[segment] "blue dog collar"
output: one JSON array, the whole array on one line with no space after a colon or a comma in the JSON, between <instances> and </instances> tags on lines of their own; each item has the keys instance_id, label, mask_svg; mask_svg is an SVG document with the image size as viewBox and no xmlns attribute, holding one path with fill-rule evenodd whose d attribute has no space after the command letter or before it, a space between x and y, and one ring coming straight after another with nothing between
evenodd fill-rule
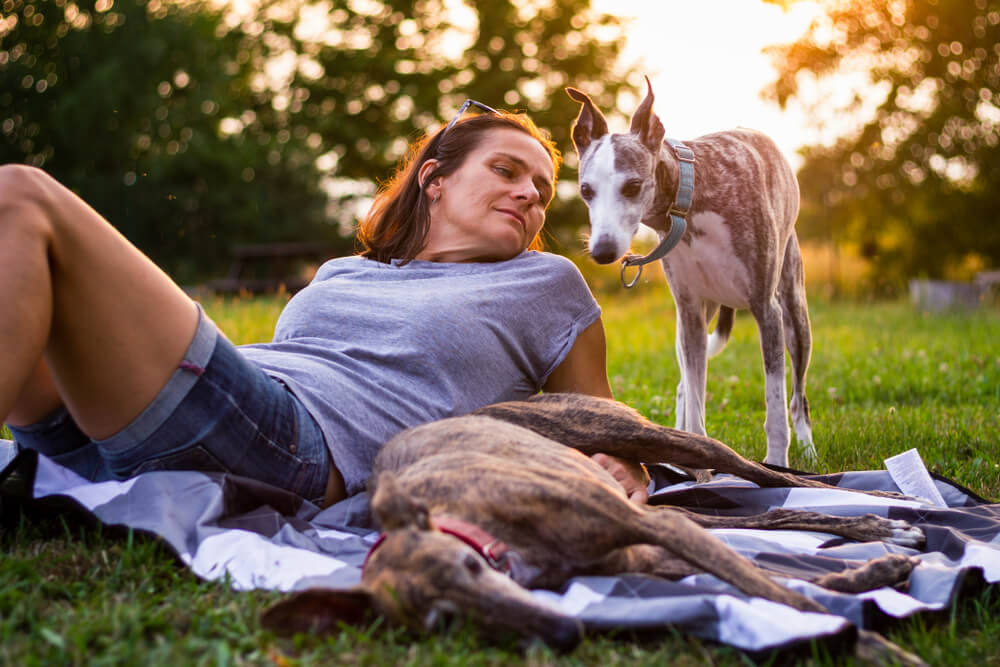
<instances>
[{"instance_id":1,"label":"blue dog collar","mask_svg":"<svg viewBox=\"0 0 1000 667\"><path fill-rule=\"evenodd\" d=\"M695 157L693 151L682 142L668 138L666 140L674 150L679 162L680 174L677 193L667 212L671 222L670 230L657 246L647 255L638 257L628 256L622 260L621 273L621 282L625 288L632 288L639 279L644 265L662 258L679 243L686 229L687 223L686 219L691 207L694 190L694 171ZM632 281L627 281L625 275L628 266L635 266L639 269Z\"/></svg>"}]
</instances>

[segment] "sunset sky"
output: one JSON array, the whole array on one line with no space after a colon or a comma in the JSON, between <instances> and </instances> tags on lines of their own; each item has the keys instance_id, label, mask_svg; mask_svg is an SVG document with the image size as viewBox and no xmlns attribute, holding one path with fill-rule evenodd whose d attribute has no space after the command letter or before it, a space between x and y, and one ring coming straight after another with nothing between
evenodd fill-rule
<instances>
[{"instance_id":1,"label":"sunset sky","mask_svg":"<svg viewBox=\"0 0 1000 667\"><path fill-rule=\"evenodd\" d=\"M668 137L687 139L718 130L739 126L751 127L768 133L777 141L790 160L797 164L795 150L808 138L802 115L794 110L784 112L760 98L759 92L773 77L770 60L760 51L765 45L793 41L803 33L820 8L813 2L796 3L790 11L756 0L703 0L683 2L675 0L593 0L595 9L632 20L628 32L626 60L644 62L656 95L655 109L665 124Z\"/></svg>"}]
</instances>

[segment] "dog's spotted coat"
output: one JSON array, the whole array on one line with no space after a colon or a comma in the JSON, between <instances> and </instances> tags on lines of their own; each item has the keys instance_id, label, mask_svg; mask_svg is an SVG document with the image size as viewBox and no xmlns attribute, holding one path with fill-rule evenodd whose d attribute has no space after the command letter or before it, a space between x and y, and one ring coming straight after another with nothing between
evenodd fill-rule
<instances>
[{"instance_id":1,"label":"dog's spotted coat","mask_svg":"<svg viewBox=\"0 0 1000 667\"><path fill-rule=\"evenodd\" d=\"M684 143L695 153L695 188L686 231L679 245L661 260L677 309L676 352L681 371L676 404L676 427L705 435L706 359L722 348L730 333L734 309L748 309L758 323L765 374L767 462L787 467L790 436L786 398L784 348L788 348L793 368L790 413L806 464L816 460L805 384L812 342L803 278L803 265L794 226L799 204L799 190L794 174L774 142L761 133L746 128L711 134ZM651 88L632 119L630 133L609 134L606 119L583 92L568 88L569 94L583 105L572 132L580 160L580 191L589 208L591 230L588 249L597 263L610 263L625 255L641 221L662 236L670 230L670 220L663 212L677 192L680 170L676 154L664 139L664 127L652 109L653 96ZM711 339L707 336L708 324L718 311L719 319Z\"/></svg>"}]
</instances>

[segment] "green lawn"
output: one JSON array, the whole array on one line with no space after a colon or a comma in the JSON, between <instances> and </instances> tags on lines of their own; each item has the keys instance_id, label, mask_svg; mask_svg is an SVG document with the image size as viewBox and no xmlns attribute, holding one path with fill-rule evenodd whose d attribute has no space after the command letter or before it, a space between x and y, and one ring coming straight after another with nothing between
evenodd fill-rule
<instances>
[{"instance_id":1,"label":"green lawn","mask_svg":"<svg viewBox=\"0 0 1000 667\"><path fill-rule=\"evenodd\" d=\"M746 664L739 652L673 635L589 639L571 656L557 656L538 646L520 652L512 642L488 643L461 626L445 635L422 639L379 627L327 637L278 638L258 628L258 613L279 595L267 592L233 593L225 585L199 582L153 541L68 525L63 519L8 513L0 532L0 664L171 664L298 665L329 664L500 665L515 662L532 665ZM808 382L814 433L820 456L818 472L882 467L885 457L917 447L929 467L992 499L1000 496L1000 312L939 316L918 313L905 304L831 304L814 301L811 308L815 344ZM670 297L662 286L651 282L628 292L616 290L600 295L609 341L609 368L616 395L655 420L672 426L677 369L673 348L674 321ZM762 458L765 450L762 371L755 325L750 317L740 314L727 350L708 365L707 431L751 458ZM952 612L932 621L902 623L889 636L934 665L1000 664L1000 590L974 595ZM267 340L282 299L207 302L203 305L235 342ZM831 658L819 655L809 662L832 665ZM805 465L794 453L791 465Z\"/></svg>"},{"instance_id":2,"label":"green lawn","mask_svg":"<svg viewBox=\"0 0 1000 667\"><path fill-rule=\"evenodd\" d=\"M813 352L807 382L814 436L820 460L817 472L884 467L883 459L915 446L929 467L992 499L1000 499L1000 313L994 310L967 314L933 315L916 311L906 303L867 305L812 302L810 310L813 332ZM673 343L675 326L671 300L665 290L647 289L640 293L601 297L609 346L609 370L616 396L655 420L673 426L675 391L679 376ZM762 459L765 455L763 375L756 324L749 314L739 310L730 341L723 353L709 361L706 400L707 431L750 458ZM804 466L793 444L791 466Z\"/></svg>"}]
</instances>

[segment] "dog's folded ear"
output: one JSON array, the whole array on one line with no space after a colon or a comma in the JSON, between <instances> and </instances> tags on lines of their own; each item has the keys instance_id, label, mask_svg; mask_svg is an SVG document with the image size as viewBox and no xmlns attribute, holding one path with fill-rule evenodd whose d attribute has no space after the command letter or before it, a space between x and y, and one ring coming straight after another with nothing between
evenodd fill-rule
<instances>
[{"instance_id":1,"label":"dog's folded ear","mask_svg":"<svg viewBox=\"0 0 1000 667\"><path fill-rule=\"evenodd\" d=\"M340 623L355 626L367 623L373 612L373 599L368 590L360 585L350 589L341 590L325 589L309 589L291 596L275 604L265 611L261 618L262 627L282 634L305 633L331 633L337 631Z\"/></svg>"},{"instance_id":2,"label":"dog's folded ear","mask_svg":"<svg viewBox=\"0 0 1000 667\"><path fill-rule=\"evenodd\" d=\"M371 503L372 510L382 531L386 532L409 527L425 530L431 530L431 525L428 508L422 501L407 494L396 481L391 474L383 473L378 476L372 496Z\"/></svg>"},{"instance_id":3,"label":"dog's folded ear","mask_svg":"<svg viewBox=\"0 0 1000 667\"><path fill-rule=\"evenodd\" d=\"M567 87L566 92L573 99L582 104L581 109L572 129L572 138L578 154L582 156L588 146L608 132L608 126L605 118L587 94L575 88Z\"/></svg>"}]
</instances>

